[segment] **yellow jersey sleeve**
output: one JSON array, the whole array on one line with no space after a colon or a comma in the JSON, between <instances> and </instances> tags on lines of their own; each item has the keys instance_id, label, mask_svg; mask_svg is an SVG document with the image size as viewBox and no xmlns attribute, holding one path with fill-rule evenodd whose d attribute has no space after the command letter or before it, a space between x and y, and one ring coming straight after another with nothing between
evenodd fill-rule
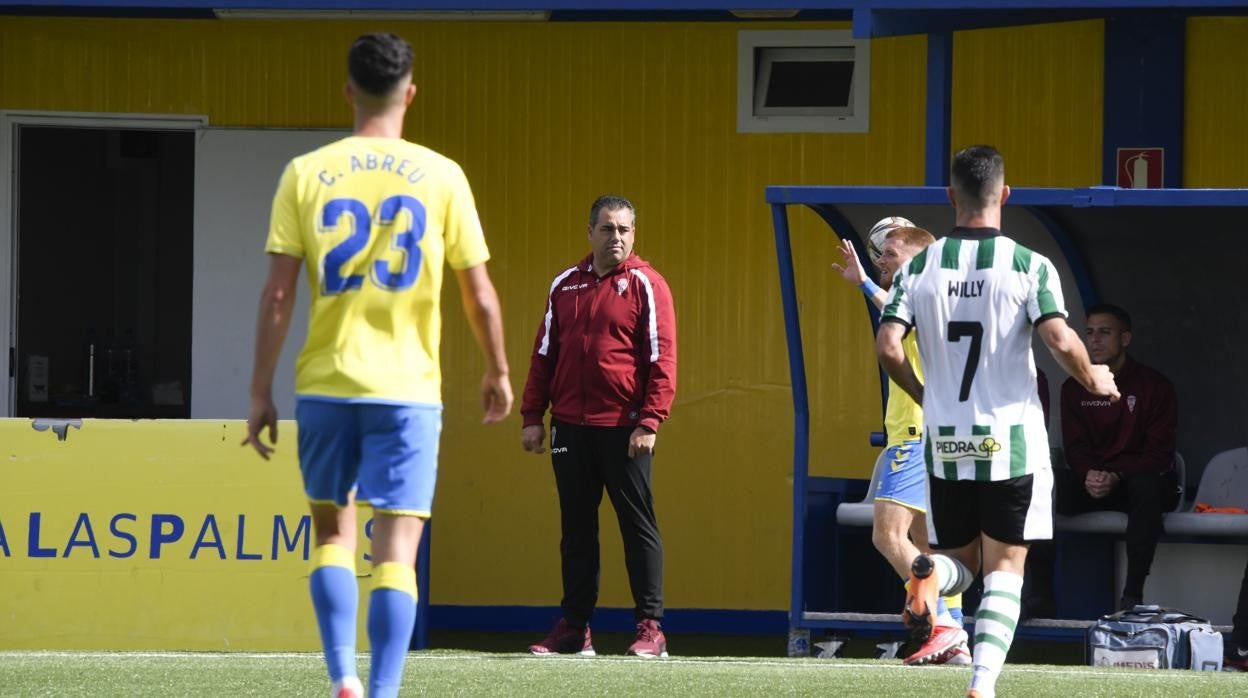
<instances>
[{"instance_id":1,"label":"yellow jersey sleeve","mask_svg":"<svg viewBox=\"0 0 1248 698\"><path fill-rule=\"evenodd\" d=\"M480 265L488 261L490 256L469 183L461 168L453 162L449 167L448 179L451 185L447 205L444 234L446 261L453 270L461 270Z\"/></svg>"},{"instance_id":2,"label":"yellow jersey sleeve","mask_svg":"<svg viewBox=\"0 0 1248 698\"><path fill-rule=\"evenodd\" d=\"M923 422L922 407L889 378L889 395L885 413L885 429L888 447L921 438ZM909 331L902 342L904 352L917 377L922 381L923 377L917 341L917 332Z\"/></svg>"},{"instance_id":3,"label":"yellow jersey sleeve","mask_svg":"<svg viewBox=\"0 0 1248 698\"><path fill-rule=\"evenodd\" d=\"M265 252L281 254L302 258L306 255L301 230L298 200L298 184L294 161L288 163L281 177L272 204L270 223Z\"/></svg>"}]
</instances>

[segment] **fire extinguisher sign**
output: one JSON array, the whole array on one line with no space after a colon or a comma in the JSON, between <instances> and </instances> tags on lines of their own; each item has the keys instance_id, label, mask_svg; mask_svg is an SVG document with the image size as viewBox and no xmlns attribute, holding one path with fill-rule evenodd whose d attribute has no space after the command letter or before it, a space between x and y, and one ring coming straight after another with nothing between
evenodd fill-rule
<instances>
[{"instance_id":1,"label":"fire extinguisher sign","mask_svg":"<svg viewBox=\"0 0 1248 698\"><path fill-rule=\"evenodd\" d=\"M1159 147L1150 147L1146 148L1117 148L1117 186L1121 188L1150 189L1163 188L1164 158L1164 149Z\"/></svg>"}]
</instances>

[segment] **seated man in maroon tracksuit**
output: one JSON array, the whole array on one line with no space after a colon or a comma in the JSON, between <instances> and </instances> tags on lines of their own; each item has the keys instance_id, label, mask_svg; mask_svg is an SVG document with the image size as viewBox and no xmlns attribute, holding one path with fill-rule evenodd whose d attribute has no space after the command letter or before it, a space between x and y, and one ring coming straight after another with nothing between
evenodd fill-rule
<instances>
[{"instance_id":1,"label":"seated man in maroon tracksuit","mask_svg":"<svg viewBox=\"0 0 1248 698\"><path fill-rule=\"evenodd\" d=\"M1085 339L1092 362L1110 366L1123 399L1115 403L1091 395L1071 379L1062 386L1061 409L1063 444L1068 469L1055 469L1056 508L1059 514L1071 515L1095 511L1121 511L1128 515L1126 534L1127 571L1119 607L1128 608L1140 603L1162 529L1164 512L1174 509L1179 491L1174 467L1177 423L1177 402L1174 386L1159 372L1132 359L1126 351L1133 337L1130 315L1117 305L1099 304L1088 309ZM1052 597L1052 550L1034 549L1033 593L1026 605L1033 615L1048 615Z\"/></svg>"}]
</instances>

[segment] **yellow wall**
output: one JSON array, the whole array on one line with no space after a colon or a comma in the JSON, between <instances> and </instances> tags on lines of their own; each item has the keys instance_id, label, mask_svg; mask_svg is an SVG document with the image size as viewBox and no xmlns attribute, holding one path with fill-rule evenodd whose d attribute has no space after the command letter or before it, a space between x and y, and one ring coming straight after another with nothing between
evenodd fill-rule
<instances>
[{"instance_id":1,"label":"yellow wall","mask_svg":"<svg viewBox=\"0 0 1248 698\"><path fill-rule=\"evenodd\" d=\"M951 144L954 150L976 143L995 144L1006 158L1007 182L1013 186L1065 187L1098 185L1101 181L1102 157L1104 24L1102 20L955 32Z\"/></svg>"},{"instance_id":2,"label":"yellow wall","mask_svg":"<svg viewBox=\"0 0 1248 698\"><path fill-rule=\"evenodd\" d=\"M661 431L655 469L657 507L667 546L667 604L674 608L786 609L790 559L792 409L770 217L762 192L767 184L922 184L924 143L925 39L913 37L873 41L870 133L741 135L735 129L736 31L777 26L724 23L408 23L386 24L416 45L418 93L404 135L461 161L474 187L495 260L490 268L503 300L514 386L519 393L550 277L587 251L583 235L588 205L599 193L627 194L639 206L638 250L666 276L675 294L680 338L679 384L672 421ZM5 17L0 23L0 109L203 114L214 127L348 127L350 118L340 95L345 49L354 35L379 28L374 23L51 19ZM520 452L518 417L499 428L482 429L475 393L480 365L453 292L448 292L444 355L446 419L434 529L434 603L556 605L559 595L557 504L548 460ZM1101 24L1092 22L1044 28L959 33L955 42L954 146L995 141L1007 153L1012 184L1088 185L1099 179ZM811 213L791 210L812 401L812 472L866 478L874 458L865 434L880 427L878 376L861 295L828 273L837 241ZM613 517L604 506L603 605L631 606ZM1052 157L1057 138L1077 145Z\"/></svg>"},{"instance_id":3,"label":"yellow wall","mask_svg":"<svg viewBox=\"0 0 1248 698\"><path fill-rule=\"evenodd\" d=\"M1248 106L1248 82L1244 78L1244 67L1248 65L1248 17L1197 17L1187 21L1183 162L1183 187L1192 188L1247 187L1248 183L1248 131L1244 127Z\"/></svg>"},{"instance_id":4,"label":"yellow wall","mask_svg":"<svg viewBox=\"0 0 1248 698\"><path fill-rule=\"evenodd\" d=\"M520 391L549 278L587 250L583 235L588 205L601 192L621 192L639 206L638 251L666 275L676 296L681 358L674 418L661 432L655 470L657 506L667 545L667 603L673 607L774 609L787 607L790 533L791 403L770 218L762 193L768 184L921 184L923 140L923 38L878 41L873 44L871 133L847 135L737 135L735 127L736 24L394 24L386 26L415 43L419 91L405 134L462 162L474 187L495 258L490 268L503 299L515 389ZM0 109L204 114L216 126L349 126L340 94L345 50L352 37L375 26L359 23L5 19L0 36ZM445 363L447 416L435 524L433 602L465 604L557 604L559 596L557 504L548 460L520 452L518 418L497 429L482 430L474 392L480 367L453 293L448 293ZM795 213L799 277L815 315L807 318L812 371L841 378L813 390L821 472L866 477L873 458L864 435L879 425L878 386L859 292L826 275L835 240L814 217ZM604 506L604 605L630 606L613 517Z\"/></svg>"}]
</instances>

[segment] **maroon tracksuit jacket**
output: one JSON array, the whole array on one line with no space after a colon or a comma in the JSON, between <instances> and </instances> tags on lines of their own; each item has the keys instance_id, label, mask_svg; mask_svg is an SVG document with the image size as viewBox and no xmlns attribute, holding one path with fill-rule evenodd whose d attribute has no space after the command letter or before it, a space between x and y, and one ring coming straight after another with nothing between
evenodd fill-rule
<instances>
[{"instance_id":1,"label":"maroon tracksuit jacket","mask_svg":"<svg viewBox=\"0 0 1248 698\"><path fill-rule=\"evenodd\" d=\"M1164 473L1172 470L1176 446L1177 402L1174 386L1159 372L1128 357L1114 377L1122 398L1114 405L1106 398L1091 395L1071 377L1063 384L1061 400L1063 441L1066 461L1082 482L1090 469L1106 470L1126 475L1136 473Z\"/></svg>"},{"instance_id":2,"label":"maroon tracksuit jacket","mask_svg":"<svg viewBox=\"0 0 1248 698\"><path fill-rule=\"evenodd\" d=\"M644 260L634 254L601 279L592 269L592 254L556 276L551 285L543 321L539 326L521 406L524 426L541 425L548 403L554 418L566 423L590 426L642 426L654 431L668 417L676 385L676 348L675 315L671 294L665 280Z\"/></svg>"}]
</instances>

